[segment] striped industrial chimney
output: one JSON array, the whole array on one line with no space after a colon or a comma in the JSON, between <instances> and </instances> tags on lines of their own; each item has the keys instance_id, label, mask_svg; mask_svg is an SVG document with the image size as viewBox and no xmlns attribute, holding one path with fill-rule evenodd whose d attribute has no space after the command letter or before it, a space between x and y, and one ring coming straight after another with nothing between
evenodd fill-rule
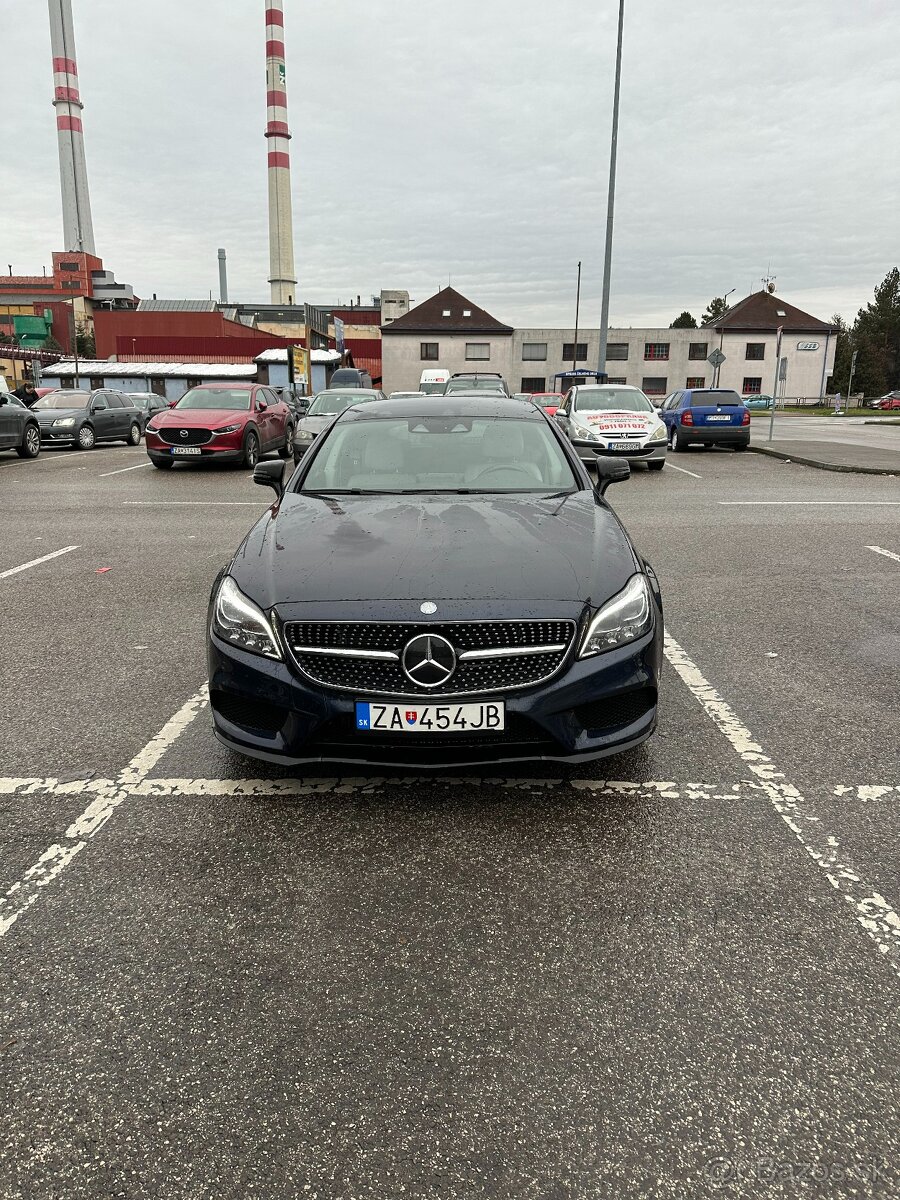
<instances>
[{"instance_id":1,"label":"striped industrial chimney","mask_svg":"<svg viewBox=\"0 0 900 1200\"><path fill-rule=\"evenodd\" d=\"M284 33L283 0L266 0L266 56L267 102L268 175L270 263L271 299L273 303L295 303L297 280L294 275L294 264L289 144L290 136L287 120L287 104Z\"/></svg>"},{"instance_id":2,"label":"striped industrial chimney","mask_svg":"<svg viewBox=\"0 0 900 1200\"><path fill-rule=\"evenodd\" d=\"M64 250L94 254L95 250L84 149L81 114L83 106L79 95L71 0L49 0L49 8L54 80L54 106L56 110L65 245Z\"/></svg>"}]
</instances>

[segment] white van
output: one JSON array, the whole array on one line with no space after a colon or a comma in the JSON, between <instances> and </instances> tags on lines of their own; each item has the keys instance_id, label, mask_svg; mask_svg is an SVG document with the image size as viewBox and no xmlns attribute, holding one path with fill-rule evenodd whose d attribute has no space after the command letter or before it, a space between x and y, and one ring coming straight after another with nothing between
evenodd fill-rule
<instances>
[{"instance_id":1,"label":"white van","mask_svg":"<svg viewBox=\"0 0 900 1200\"><path fill-rule=\"evenodd\" d=\"M419 391L425 394L443 394L445 385L450 378L450 372L443 369L431 369L422 371L420 379Z\"/></svg>"}]
</instances>

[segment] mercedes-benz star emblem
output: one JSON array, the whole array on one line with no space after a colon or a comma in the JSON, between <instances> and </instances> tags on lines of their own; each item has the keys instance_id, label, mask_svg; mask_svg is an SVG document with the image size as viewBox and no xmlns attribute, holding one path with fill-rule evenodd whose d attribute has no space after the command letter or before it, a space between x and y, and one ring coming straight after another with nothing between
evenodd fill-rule
<instances>
[{"instance_id":1,"label":"mercedes-benz star emblem","mask_svg":"<svg viewBox=\"0 0 900 1200\"><path fill-rule=\"evenodd\" d=\"M437 610L437 606L434 602L426 601L420 605L420 612L425 615L433 615Z\"/></svg>"},{"instance_id":2,"label":"mercedes-benz star emblem","mask_svg":"<svg viewBox=\"0 0 900 1200\"><path fill-rule=\"evenodd\" d=\"M444 637L434 634L421 634L411 639L404 648L401 661L404 674L417 686L425 688L436 688L447 682L453 674L456 667L456 654L452 645Z\"/></svg>"},{"instance_id":3,"label":"mercedes-benz star emblem","mask_svg":"<svg viewBox=\"0 0 900 1200\"><path fill-rule=\"evenodd\" d=\"M180 432L180 436L183 438L187 438L188 434L188 430L186 429L181 429Z\"/></svg>"}]
</instances>

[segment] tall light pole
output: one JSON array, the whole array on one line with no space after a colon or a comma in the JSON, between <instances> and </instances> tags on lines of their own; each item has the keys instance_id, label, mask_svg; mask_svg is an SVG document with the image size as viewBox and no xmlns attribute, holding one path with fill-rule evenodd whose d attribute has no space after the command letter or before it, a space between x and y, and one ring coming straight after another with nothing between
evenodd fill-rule
<instances>
[{"instance_id":1,"label":"tall light pole","mask_svg":"<svg viewBox=\"0 0 900 1200\"><path fill-rule=\"evenodd\" d=\"M727 299L737 288L732 288L726 292L722 299L724 306L722 317L726 315L728 307L727 304ZM714 368L714 378L713 387L718 387L720 375L720 364ZM720 326L720 343L719 350L722 351L724 334L724 328Z\"/></svg>"},{"instance_id":2,"label":"tall light pole","mask_svg":"<svg viewBox=\"0 0 900 1200\"><path fill-rule=\"evenodd\" d=\"M625 0L619 0L618 30L611 141L606 234L600 335L598 372L606 373L606 367L608 332L610 281L615 193L618 130L624 11Z\"/></svg>"},{"instance_id":3,"label":"tall light pole","mask_svg":"<svg viewBox=\"0 0 900 1200\"><path fill-rule=\"evenodd\" d=\"M581 282L582 264L579 260L577 267L576 309L575 318L575 327L572 370L574 374L577 369L578 349L579 324L580 318L580 300Z\"/></svg>"}]
</instances>

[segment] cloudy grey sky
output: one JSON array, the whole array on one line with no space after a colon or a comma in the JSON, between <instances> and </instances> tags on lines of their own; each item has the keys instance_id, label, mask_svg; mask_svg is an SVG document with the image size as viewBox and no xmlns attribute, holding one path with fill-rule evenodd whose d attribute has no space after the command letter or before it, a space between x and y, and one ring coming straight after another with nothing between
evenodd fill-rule
<instances>
[{"instance_id":1,"label":"cloudy grey sky","mask_svg":"<svg viewBox=\"0 0 900 1200\"><path fill-rule=\"evenodd\" d=\"M583 322L599 322L617 0L285 0L298 294L311 302L343 300L399 286L421 301L447 281L510 324L572 324L576 262L583 259ZM900 256L900 0L627 0L611 313L613 324L666 325L685 307L698 315L713 294L754 291L769 270L783 296L820 316L853 315ZM197 298L217 289L216 247L227 247L231 298L268 299L263 0L73 0L96 248L109 268L144 295ZM62 242L47 6L44 0L0 0L4 93L0 120L0 269L37 274Z\"/></svg>"}]
</instances>

